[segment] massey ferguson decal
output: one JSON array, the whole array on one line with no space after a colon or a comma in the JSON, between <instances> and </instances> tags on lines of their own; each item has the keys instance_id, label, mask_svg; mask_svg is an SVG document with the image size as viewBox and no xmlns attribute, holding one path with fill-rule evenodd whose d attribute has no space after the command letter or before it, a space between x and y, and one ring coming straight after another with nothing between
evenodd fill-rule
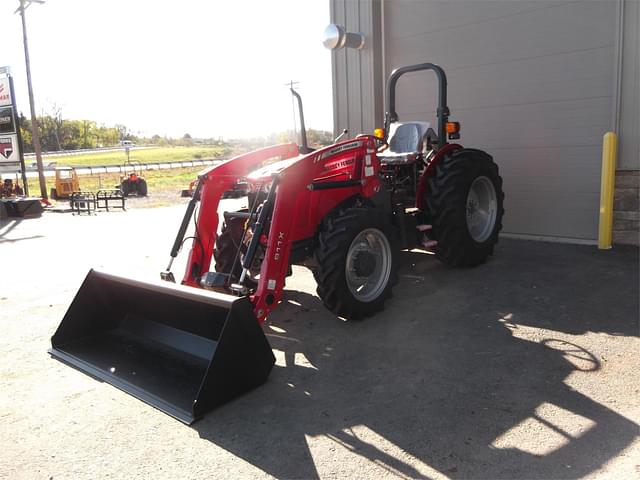
<instances>
[{"instance_id":1,"label":"massey ferguson decal","mask_svg":"<svg viewBox=\"0 0 640 480\"><path fill-rule=\"evenodd\" d=\"M356 141L347 144L336 146L338 147L333 148L322 154L320 160L327 158L336 154L342 152L352 149L362 147L363 143L360 141Z\"/></svg>"},{"instance_id":2,"label":"massey ferguson decal","mask_svg":"<svg viewBox=\"0 0 640 480\"><path fill-rule=\"evenodd\" d=\"M324 166L324 171L334 170L337 169L341 168L345 168L355 163L355 158L347 158L349 159L344 159L333 161L327 162Z\"/></svg>"},{"instance_id":3,"label":"massey ferguson decal","mask_svg":"<svg viewBox=\"0 0 640 480\"><path fill-rule=\"evenodd\" d=\"M0 137L0 154L5 160L9 160L14 151L12 139L11 137ZM1 157L0 161L2 161Z\"/></svg>"}]
</instances>

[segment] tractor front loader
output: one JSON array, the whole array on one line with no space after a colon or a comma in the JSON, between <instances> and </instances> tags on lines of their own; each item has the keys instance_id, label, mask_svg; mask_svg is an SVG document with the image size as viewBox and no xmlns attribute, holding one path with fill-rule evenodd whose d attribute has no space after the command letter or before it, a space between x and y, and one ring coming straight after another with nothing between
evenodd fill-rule
<instances>
[{"instance_id":1,"label":"tractor front loader","mask_svg":"<svg viewBox=\"0 0 640 480\"><path fill-rule=\"evenodd\" d=\"M402 248L420 248L434 252L443 262L455 266L473 266L483 262L492 252L498 238L503 210L502 182L492 158L484 152L447 142L459 138L459 123L449 121L445 72L435 64L420 64L394 70L388 81L385 129L373 135L361 135L314 151L307 146L303 127L301 147L293 143L273 146L241 155L201 173L174 242L169 265L157 282L134 280L91 270L52 339L51 354L83 371L112 384L189 424L211 409L265 382L275 359L260 325L278 304L292 265L310 267L317 283L317 292L327 309L344 318L357 321L383 309L397 280L398 254ZM436 131L426 122L398 122L395 106L396 83L404 73L423 70L435 71L439 85ZM184 241L186 232L198 205L195 231L181 285L176 285L171 266ZM248 207L218 215L220 199L241 185L248 190Z\"/></svg>"}]
</instances>

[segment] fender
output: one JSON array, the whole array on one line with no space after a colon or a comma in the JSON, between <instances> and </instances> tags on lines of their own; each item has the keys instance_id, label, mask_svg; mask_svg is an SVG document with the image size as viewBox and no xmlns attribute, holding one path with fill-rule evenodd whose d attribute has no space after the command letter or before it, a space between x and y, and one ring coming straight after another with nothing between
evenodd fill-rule
<instances>
[{"instance_id":1,"label":"fender","mask_svg":"<svg viewBox=\"0 0 640 480\"><path fill-rule=\"evenodd\" d=\"M448 154L452 152L463 148L463 146L458 144L447 144L437 150L427 165L420 178L416 195L415 205L417 209L424 210L423 198L427 189L427 180L433 173L437 164Z\"/></svg>"}]
</instances>

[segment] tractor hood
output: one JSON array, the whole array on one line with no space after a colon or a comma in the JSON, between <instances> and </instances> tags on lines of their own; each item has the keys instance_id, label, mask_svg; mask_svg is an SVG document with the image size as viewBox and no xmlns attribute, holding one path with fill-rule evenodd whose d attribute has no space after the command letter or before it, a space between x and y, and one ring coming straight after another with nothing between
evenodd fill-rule
<instances>
[{"instance_id":1,"label":"tractor hood","mask_svg":"<svg viewBox=\"0 0 640 480\"><path fill-rule=\"evenodd\" d=\"M307 155L298 155L298 156L270 163L250 173L247 177L247 181L251 182L255 182L266 179L270 180L273 174L279 173L283 170L299 160L305 157Z\"/></svg>"}]
</instances>

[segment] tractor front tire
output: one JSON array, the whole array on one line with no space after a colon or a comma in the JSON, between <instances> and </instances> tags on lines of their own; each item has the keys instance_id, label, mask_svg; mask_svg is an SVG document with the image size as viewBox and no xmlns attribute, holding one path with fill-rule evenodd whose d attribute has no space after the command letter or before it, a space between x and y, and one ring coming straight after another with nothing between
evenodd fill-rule
<instances>
[{"instance_id":1,"label":"tractor front tire","mask_svg":"<svg viewBox=\"0 0 640 480\"><path fill-rule=\"evenodd\" d=\"M312 269L317 285L317 293L327 308L337 315L347 319L358 320L371 315L383 309L386 299L391 296L393 286L397 281L397 259L398 247L394 231L388 213L376 208L363 206L342 209L323 220L318 239L318 246L314 253L314 265Z\"/></svg>"},{"instance_id":2,"label":"tractor front tire","mask_svg":"<svg viewBox=\"0 0 640 480\"><path fill-rule=\"evenodd\" d=\"M131 192L132 188L130 183L131 183L129 179L125 179L121 181L120 189L124 197L128 197Z\"/></svg>"},{"instance_id":3,"label":"tractor front tire","mask_svg":"<svg viewBox=\"0 0 640 480\"><path fill-rule=\"evenodd\" d=\"M146 197L148 193L148 189L146 180L140 177L137 181L137 195L142 197Z\"/></svg>"},{"instance_id":4,"label":"tractor front tire","mask_svg":"<svg viewBox=\"0 0 640 480\"><path fill-rule=\"evenodd\" d=\"M438 242L435 251L437 257L445 264L457 267L471 267L483 263L493 253L502 225L504 194L502 190L502 179L499 174L497 166L490 155L480 150L470 149L459 149L445 156L436 167L433 175L428 178L427 191L423 202L427 219L433 226L430 237Z\"/></svg>"}]
</instances>

